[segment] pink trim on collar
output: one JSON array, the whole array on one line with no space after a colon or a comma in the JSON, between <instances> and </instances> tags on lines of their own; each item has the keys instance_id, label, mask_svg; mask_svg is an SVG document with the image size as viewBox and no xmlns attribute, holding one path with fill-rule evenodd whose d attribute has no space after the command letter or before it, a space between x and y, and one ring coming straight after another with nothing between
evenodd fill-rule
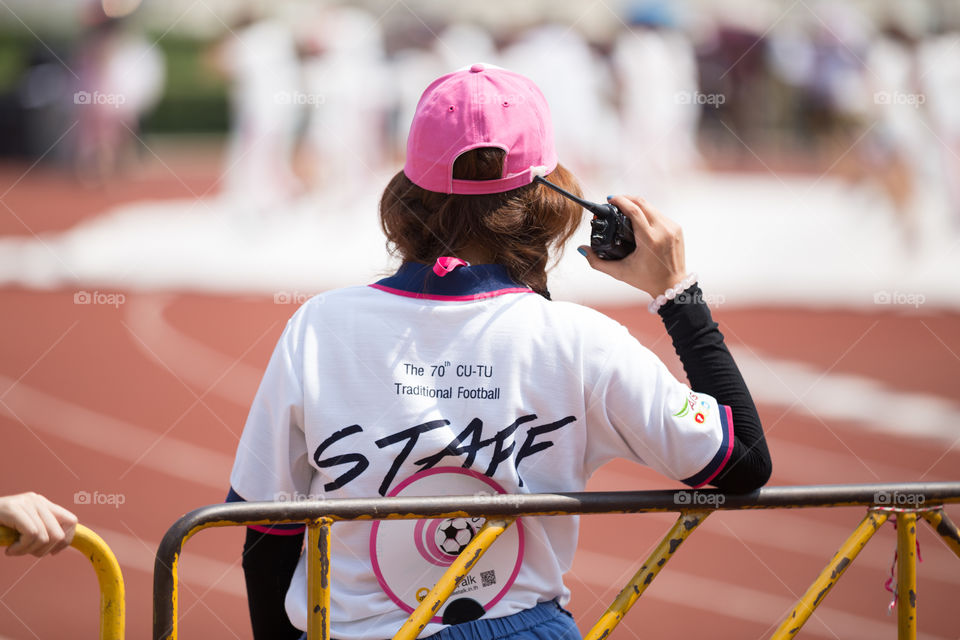
<instances>
[{"instance_id":1,"label":"pink trim on collar","mask_svg":"<svg viewBox=\"0 0 960 640\"><path fill-rule=\"evenodd\" d=\"M462 266L469 266L469 263L461 259L448 256L443 256L438 258L432 268L433 272L439 277L443 277L454 270L456 268Z\"/></svg>"},{"instance_id":2,"label":"pink trim on collar","mask_svg":"<svg viewBox=\"0 0 960 640\"><path fill-rule=\"evenodd\" d=\"M517 293L533 293L532 289L525 287L520 287L508 288L491 291L487 291L469 295L460 295L456 296L418 293L389 287L376 283L367 286L389 293L405 297L420 299L447 301L468 301L484 299L506 294Z\"/></svg>"}]
</instances>

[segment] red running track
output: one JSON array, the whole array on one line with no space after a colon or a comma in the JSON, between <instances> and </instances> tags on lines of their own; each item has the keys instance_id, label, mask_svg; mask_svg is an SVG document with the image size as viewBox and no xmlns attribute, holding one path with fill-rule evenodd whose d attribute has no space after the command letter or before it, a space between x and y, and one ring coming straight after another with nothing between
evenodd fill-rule
<instances>
[{"instance_id":1,"label":"red running track","mask_svg":"<svg viewBox=\"0 0 960 640\"><path fill-rule=\"evenodd\" d=\"M0 291L2 343L0 355L0 424L5 438L0 454L5 492L33 489L69 506L116 549L127 581L128 637L141 638L150 634L152 553L166 528L186 510L222 500L228 484L229 463L262 367L294 306L274 304L270 298L128 293L120 306L74 304L74 291L39 292L9 289ZM860 509L715 514L694 534L622 624L617 637L670 638L685 633L723 638L764 638L863 515ZM953 401L951 382L960 372L960 334L956 315L923 312L905 315L795 310L722 310L716 314L731 340L772 356L807 362L822 369L870 376L898 389L924 391ZM960 451L946 442L875 434L860 423L815 418L778 406L761 405L761 417L768 426L775 469L772 484L938 480L957 479ZM79 553L50 558L3 558L0 568L0 637L16 638L94 637L98 596L94 576ZM591 625L670 524L670 515L584 517L578 558L567 580L574 592L571 607L584 628ZM238 561L242 533L237 529L202 532L189 543L181 565L185 586L182 605L182 638L250 637ZM869 638L895 635L895 618L884 613L890 596L883 588L895 543L889 525L869 545L803 633L807 637ZM957 638L960 624L953 607L960 592L960 560L925 529L921 539L919 621L926 638ZM598 472L589 489L667 488L674 485L631 463L617 462ZM659 324L640 307L607 310L678 370L678 364ZM74 504L76 491L122 496L123 504Z\"/></svg>"},{"instance_id":2,"label":"red running track","mask_svg":"<svg viewBox=\"0 0 960 640\"><path fill-rule=\"evenodd\" d=\"M187 510L224 499L233 451L261 372L293 306L273 304L270 296L232 297L124 292L123 305L74 305L75 290L41 292L0 288L0 406L2 493L35 490L71 507L84 523L102 534L120 559L127 586L127 637L150 637L153 553L166 528ZM858 508L713 514L688 541L619 627L617 638L674 638L682 635L756 639L767 637L864 514ZM834 375L852 374L873 381L892 394L923 393L960 407L960 315L886 306L880 313L799 309L722 309L715 314L730 342L744 352L804 365L823 376L814 386L830 385ZM929 439L911 435L906 423L901 434L883 434L867 427L878 417L868 398L850 397L856 419L842 419L781 404L759 403L774 459L773 485L958 479L960 422L946 413L943 438ZM63 230L117 202L147 197L196 197L216 188L215 162L180 153L137 177L99 192L79 189L68 179L43 169L1 164L0 235ZM93 573L86 560L72 550L54 558L0 558L0 638L96 637L98 593ZM181 626L182 638L249 638L240 562L241 530L219 529L201 533L189 542L182 561ZM583 629L590 627L670 524L672 515L583 517L580 549L567 581L573 592L572 608ZM896 618L885 614L890 595L884 589L896 540L889 524L876 535L800 635L811 638L894 638ZM960 638L960 620L954 608L960 592L960 560L923 526L918 606L921 638ZM637 306L606 310L683 375L659 321ZM673 485L643 467L617 461L597 472L590 490L666 488ZM75 504L77 491L100 497L106 504ZM960 522L960 508L949 507L951 518ZM802 400L809 388L793 390Z\"/></svg>"}]
</instances>

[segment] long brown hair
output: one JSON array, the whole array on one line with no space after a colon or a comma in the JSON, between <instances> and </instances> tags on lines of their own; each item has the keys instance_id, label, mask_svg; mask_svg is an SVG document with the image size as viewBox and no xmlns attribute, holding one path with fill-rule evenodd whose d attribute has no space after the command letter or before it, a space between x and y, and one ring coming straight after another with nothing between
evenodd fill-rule
<instances>
[{"instance_id":1,"label":"long brown hair","mask_svg":"<svg viewBox=\"0 0 960 640\"><path fill-rule=\"evenodd\" d=\"M546 187L535 183L506 192L486 195L444 194L426 190L416 185L401 171L393 177L383 193L380 203L380 224L387 238L388 250L403 260L430 264L443 255L455 256L468 247L482 247L493 262L504 266L512 279L548 297L546 271L551 251L558 256L564 244L577 228L582 215L581 207ZM502 176L504 151L497 148L480 148L463 153L454 163L453 174L454 179L483 180L496 179ZM581 194L579 182L560 164L546 178L577 195Z\"/></svg>"}]
</instances>

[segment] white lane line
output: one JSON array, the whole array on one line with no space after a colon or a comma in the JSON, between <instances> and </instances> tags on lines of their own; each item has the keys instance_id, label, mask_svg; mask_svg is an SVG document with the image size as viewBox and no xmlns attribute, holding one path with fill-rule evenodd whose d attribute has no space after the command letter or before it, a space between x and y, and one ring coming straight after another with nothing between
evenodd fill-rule
<instances>
[{"instance_id":1,"label":"white lane line","mask_svg":"<svg viewBox=\"0 0 960 640\"><path fill-rule=\"evenodd\" d=\"M912 482L919 481L930 482L954 480L955 476L951 477L938 474L926 473L921 469L932 461L919 462L913 468L862 457L855 450L856 456L839 446L837 451L818 446L789 442L779 438L770 438L768 442L771 452L775 476L778 482L800 485L819 484L891 482ZM931 457L941 456L942 452L930 451ZM856 442L851 445L856 449Z\"/></svg>"},{"instance_id":2,"label":"white lane line","mask_svg":"<svg viewBox=\"0 0 960 640\"><path fill-rule=\"evenodd\" d=\"M756 403L789 407L794 405L794 411L823 419L850 420L879 433L928 438L954 443L960 434L960 404L937 395L915 392L901 391L885 383L860 375L832 372L825 375L822 370L810 364L767 356L741 346L733 346L732 351Z\"/></svg>"},{"instance_id":3,"label":"white lane line","mask_svg":"<svg viewBox=\"0 0 960 640\"><path fill-rule=\"evenodd\" d=\"M131 330L140 339L131 341L149 360L173 371L182 379L200 389L240 405L247 407L252 401L263 374L263 370L245 363L212 348L205 343L179 330L165 319L164 312L172 299L170 295L138 295L131 298L124 306L126 321ZM217 384L210 389L210 384L222 377ZM290 310L291 316L295 308L292 304Z\"/></svg>"},{"instance_id":4,"label":"white lane line","mask_svg":"<svg viewBox=\"0 0 960 640\"><path fill-rule=\"evenodd\" d=\"M669 567L660 574L642 597L747 621L771 626L768 633L785 617L797 602L792 598L711 579L677 570ZM874 619L842 611L821 604L805 626L801 635L825 637L833 640L837 638L866 637L876 638L887 637L896 632L896 618L883 615L882 610ZM611 587L611 581L620 578L624 584L633 571L624 573L624 565L633 562L620 557L580 548L575 557L571 575L590 585L606 589ZM921 632L918 637L928 640L950 640Z\"/></svg>"},{"instance_id":5,"label":"white lane line","mask_svg":"<svg viewBox=\"0 0 960 640\"><path fill-rule=\"evenodd\" d=\"M181 580L199 596L207 590L212 590L246 599L245 583L240 562L242 547L236 549L237 563L229 563L193 553L187 547L181 556L178 570ZM123 570L131 569L153 575L156 548L160 545L152 541L145 541L127 533L88 523L85 523L105 540L116 556Z\"/></svg>"},{"instance_id":6,"label":"white lane line","mask_svg":"<svg viewBox=\"0 0 960 640\"><path fill-rule=\"evenodd\" d=\"M12 411L39 432L48 434L82 447L129 462L140 458L145 450L154 447L149 455L143 457L139 465L184 480L223 491L228 487L233 460L232 455L190 443L169 435L158 441L156 431L94 411L33 388L21 382L11 390L0 407L0 415L12 416ZM0 375L0 386L6 386L14 381L10 378Z\"/></svg>"}]
</instances>

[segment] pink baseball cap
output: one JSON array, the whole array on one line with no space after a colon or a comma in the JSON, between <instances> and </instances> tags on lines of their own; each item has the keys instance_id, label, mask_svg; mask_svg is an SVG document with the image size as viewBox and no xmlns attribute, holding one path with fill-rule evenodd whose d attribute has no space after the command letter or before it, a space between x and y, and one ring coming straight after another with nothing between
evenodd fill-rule
<instances>
[{"instance_id":1,"label":"pink baseball cap","mask_svg":"<svg viewBox=\"0 0 960 640\"><path fill-rule=\"evenodd\" d=\"M548 175L557 165L549 107L541 91L530 79L517 73L488 64L474 65L440 77L429 85L419 100L409 133L404 174L421 188L434 192L472 195L504 192L532 183L536 175ZM453 163L463 152L482 147L500 148L506 152L502 177L494 180L462 180L453 178Z\"/></svg>"}]
</instances>

